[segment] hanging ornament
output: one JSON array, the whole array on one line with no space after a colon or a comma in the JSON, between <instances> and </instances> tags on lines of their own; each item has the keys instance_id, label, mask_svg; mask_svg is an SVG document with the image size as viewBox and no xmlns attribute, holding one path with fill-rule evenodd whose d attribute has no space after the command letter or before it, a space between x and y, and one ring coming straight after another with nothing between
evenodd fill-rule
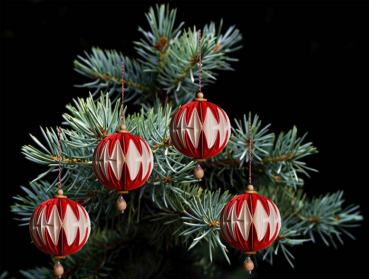
<instances>
[{"instance_id":1,"label":"hanging ornament","mask_svg":"<svg viewBox=\"0 0 369 279\"><path fill-rule=\"evenodd\" d=\"M199 91L194 101L184 105L175 112L170 123L170 136L173 144L178 151L184 155L191 158L195 161L204 163L205 159L213 157L221 152L227 144L231 133L231 127L229 119L226 113L218 106L207 101L201 91L201 29L199 32ZM199 163L194 170L194 174L195 178L201 180L204 173Z\"/></svg>"},{"instance_id":2,"label":"hanging ornament","mask_svg":"<svg viewBox=\"0 0 369 279\"><path fill-rule=\"evenodd\" d=\"M85 244L90 234L90 219L86 210L78 203L68 199L63 194L61 187L61 128L59 127L59 188L54 198L44 202L37 207L30 218L30 234L33 241L37 248L50 255L57 260L54 267L54 274L60 278L63 274L64 270L59 260L80 250Z\"/></svg>"},{"instance_id":3,"label":"hanging ornament","mask_svg":"<svg viewBox=\"0 0 369 279\"><path fill-rule=\"evenodd\" d=\"M264 249L271 245L278 235L281 227L281 217L277 206L269 199L261 195L258 195L251 183L251 120L249 123L249 184L244 194L237 196L229 201L224 207L220 215L220 224L221 232L226 242L233 247L242 251L242 253L247 255L244 265L244 269L250 273L254 269L254 265L249 255L255 254L256 251Z\"/></svg>"},{"instance_id":4,"label":"hanging ornament","mask_svg":"<svg viewBox=\"0 0 369 279\"><path fill-rule=\"evenodd\" d=\"M141 138L128 132L124 123L124 84L123 80L124 72L124 65L122 61L122 124L116 134L112 134L101 141L97 146L94 152L92 163L94 172L98 180L105 186L116 191L119 194L127 194L129 190L133 190L143 185L149 177L153 168L153 155L151 150L147 143ZM123 196L119 196L116 204L118 210L123 213L127 206Z\"/></svg>"}]
</instances>

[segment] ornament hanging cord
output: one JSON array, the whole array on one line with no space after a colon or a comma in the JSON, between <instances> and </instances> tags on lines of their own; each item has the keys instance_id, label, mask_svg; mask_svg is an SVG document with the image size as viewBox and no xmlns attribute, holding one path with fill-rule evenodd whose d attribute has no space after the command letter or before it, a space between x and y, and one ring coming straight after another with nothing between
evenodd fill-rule
<instances>
[{"instance_id":1,"label":"ornament hanging cord","mask_svg":"<svg viewBox=\"0 0 369 279\"><path fill-rule=\"evenodd\" d=\"M199 30L199 92L201 92L201 30Z\"/></svg>"},{"instance_id":2,"label":"ornament hanging cord","mask_svg":"<svg viewBox=\"0 0 369 279\"><path fill-rule=\"evenodd\" d=\"M252 167L251 158L252 158L251 153L252 138L251 137L251 118L249 121L249 185L251 185L251 165Z\"/></svg>"},{"instance_id":3,"label":"ornament hanging cord","mask_svg":"<svg viewBox=\"0 0 369 279\"><path fill-rule=\"evenodd\" d=\"M61 126L59 126L59 134L58 132L59 140L59 172L59 189L57 191L57 195L54 195L54 198L66 198L66 196L63 196L63 190L61 188L61 176L62 168L61 163L62 159L61 152L61 136L62 138L61 130Z\"/></svg>"},{"instance_id":4,"label":"ornament hanging cord","mask_svg":"<svg viewBox=\"0 0 369 279\"><path fill-rule=\"evenodd\" d=\"M59 126L59 188L61 188L61 126Z\"/></svg>"},{"instance_id":5,"label":"ornament hanging cord","mask_svg":"<svg viewBox=\"0 0 369 279\"><path fill-rule=\"evenodd\" d=\"M122 61L122 117L121 115L122 120L122 124L124 124L125 119L124 118L124 61Z\"/></svg>"}]
</instances>

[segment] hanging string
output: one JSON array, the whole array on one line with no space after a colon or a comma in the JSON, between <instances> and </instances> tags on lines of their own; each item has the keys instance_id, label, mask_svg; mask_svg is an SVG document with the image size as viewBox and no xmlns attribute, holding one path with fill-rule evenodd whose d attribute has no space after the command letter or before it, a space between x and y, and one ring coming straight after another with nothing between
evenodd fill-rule
<instances>
[{"instance_id":1,"label":"hanging string","mask_svg":"<svg viewBox=\"0 0 369 279\"><path fill-rule=\"evenodd\" d=\"M201 30L199 30L199 92L201 92Z\"/></svg>"},{"instance_id":2,"label":"hanging string","mask_svg":"<svg viewBox=\"0 0 369 279\"><path fill-rule=\"evenodd\" d=\"M124 124L124 61L122 61L122 117L121 115L122 119L122 124Z\"/></svg>"},{"instance_id":3,"label":"hanging string","mask_svg":"<svg viewBox=\"0 0 369 279\"><path fill-rule=\"evenodd\" d=\"M249 121L249 185L251 185L251 156L252 158L251 153L251 147L252 143L251 134L251 118Z\"/></svg>"},{"instance_id":4,"label":"hanging string","mask_svg":"<svg viewBox=\"0 0 369 279\"><path fill-rule=\"evenodd\" d=\"M59 125L59 188L61 188L61 128Z\"/></svg>"}]
</instances>

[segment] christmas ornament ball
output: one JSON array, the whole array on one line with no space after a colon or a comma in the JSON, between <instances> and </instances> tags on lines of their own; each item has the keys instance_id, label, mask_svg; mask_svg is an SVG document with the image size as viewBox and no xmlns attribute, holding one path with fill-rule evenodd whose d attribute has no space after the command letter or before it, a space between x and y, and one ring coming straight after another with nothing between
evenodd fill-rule
<instances>
[{"instance_id":1,"label":"christmas ornament ball","mask_svg":"<svg viewBox=\"0 0 369 279\"><path fill-rule=\"evenodd\" d=\"M212 157L220 153L227 144L231 133L231 127L229 119L226 113L218 106L209 102L202 98L203 94L200 92L195 100L180 107L173 115L170 125L170 136L173 144L179 152L186 156L200 161L204 159Z\"/></svg>"},{"instance_id":2,"label":"christmas ornament ball","mask_svg":"<svg viewBox=\"0 0 369 279\"><path fill-rule=\"evenodd\" d=\"M54 198L44 202L37 207L30 218L30 234L35 246L42 251L55 257L61 257L72 254L80 250L84 245L86 243L91 231L89 215L82 205L66 198Z\"/></svg>"},{"instance_id":3,"label":"christmas ornament ball","mask_svg":"<svg viewBox=\"0 0 369 279\"><path fill-rule=\"evenodd\" d=\"M149 177L153 168L153 155L151 150L147 143L144 140L137 136L132 134L125 130L125 125L122 125L120 130L102 140L97 146L93 155L93 169L97 178L102 184L111 189L118 191L127 191L135 189L143 185Z\"/></svg>"},{"instance_id":4,"label":"christmas ornament ball","mask_svg":"<svg viewBox=\"0 0 369 279\"><path fill-rule=\"evenodd\" d=\"M252 252L264 249L271 245L278 235L281 227L281 217L278 208L271 200L261 195L259 195L254 191L245 191L246 193L235 197L228 202L224 207L220 216L220 224L221 232L226 242L235 248L243 251L244 252Z\"/></svg>"}]
</instances>

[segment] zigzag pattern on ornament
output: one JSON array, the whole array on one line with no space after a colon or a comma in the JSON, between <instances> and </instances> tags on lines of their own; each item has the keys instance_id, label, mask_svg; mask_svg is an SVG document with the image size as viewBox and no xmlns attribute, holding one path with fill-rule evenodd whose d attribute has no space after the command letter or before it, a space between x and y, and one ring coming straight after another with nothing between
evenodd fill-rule
<instances>
[{"instance_id":1,"label":"zigzag pattern on ornament","mask_svg":"<svg viewBox=\"0 0 369 279\"><path fill-rule=\"evenodd\" d=\"M260 201L257 201L255 212L253 217L252 217L247 201L245 200L240 211L239 216L237 216L236 212L237 202L234 203L227 216L226 210L225 209L221 217L222 219L221 226L222 224L222 231L227 239L232 239L237 242L236 231L236 227L237 225L245 241L248 241L251 225L254 224L257 233L257 237L260 242L265 236L268 226L270 226L269 240L272 238L276 231L277 226L278 228L278 234L281 227L281 219L279 211L277 207L274 207L270 201L267 201L269 208L269 217L267 212L264 208ZM230 231L232 235L230 236L227 231Z\"/></svg>"},{"instance_id":2,"label":"zigzag pattern on ornament","mask_svg":"<svg viewBox=\"0 0 369 279\"><path fill-rule=\"evenodd\" d=\"M205 120L203 126L202 124L197 110L195 107L187 126L186 120L187 108L181 114L177 124L173 120L171 129L173 134L175 133L180 141L180 144L174 136L173 140L175 140L177 145L180 145L187 149L187 145L185 141L185 133L187 133L191 141L195 148L197 148L199 144L200 134L203 129L207 142L209 148L213 147L216 141L218 133L219 131L220 138L218 147L222 146L224 142L229 140L230 134L230 122L228 116L224 113L218 108L217 108L219 116L219 124L217 121L211 110L207 108Z\"/></svg>"},{"instance_id":3,"label":"zigzag pattern on ornament","mask_svg":"<svg viewBox=\"0 0 369 279\"><path fill-rule=\"evenodd\" d=\"M95 156L99 158L93 160L94 169L98 174L99 177L103 177L110 181L108 173L108 166L109 164L118 180L121 178L124 164L126 163L129 170L131 180L135 179L139 172L141 164L142 166L142 180L147 174L147 173L152 171L153 165L152 163L149 170L150 161L151 163L153 160L153 156L151 150L148 151L148 149L144 142L140 141L142 149L142 157L134 143L130 142L126 157L118 140L116 142L111 156L109 156L109 143L106 143L101 152L100 157L98 157L98 152L95 153ZM99 169L104 170L102 175Z\"/></svg>"},{"instance_id":4,"label":"zigzag pattern on ornament","mask_svg":"<svg viewBox=\"0 0 369 279\"><path fill-rule=\"evenodd\" d=\"M37 240L40 238L44 245L47 245L45 235L45 229L55 246L58 244L59 237L61 229L63 228L65 232L68 244L71 245L75 240L77 233L78 228L79 230L79 240L78 245L82 242L86 235L86 234L90 234L90 219L85 217L88 216L85 210L82 206L77 206L79 215L79 221L69 205L67 205L63 223L62 221L56 205L54 205L51 212L49 220L47 220L46 215L46 207L43 208L37 221L35 217L31 221L31 232L33 236L33 240L36 241L39 246L43 245ZM86 233L86 229L88 230Z\"/></svg>"}]
</instances>

